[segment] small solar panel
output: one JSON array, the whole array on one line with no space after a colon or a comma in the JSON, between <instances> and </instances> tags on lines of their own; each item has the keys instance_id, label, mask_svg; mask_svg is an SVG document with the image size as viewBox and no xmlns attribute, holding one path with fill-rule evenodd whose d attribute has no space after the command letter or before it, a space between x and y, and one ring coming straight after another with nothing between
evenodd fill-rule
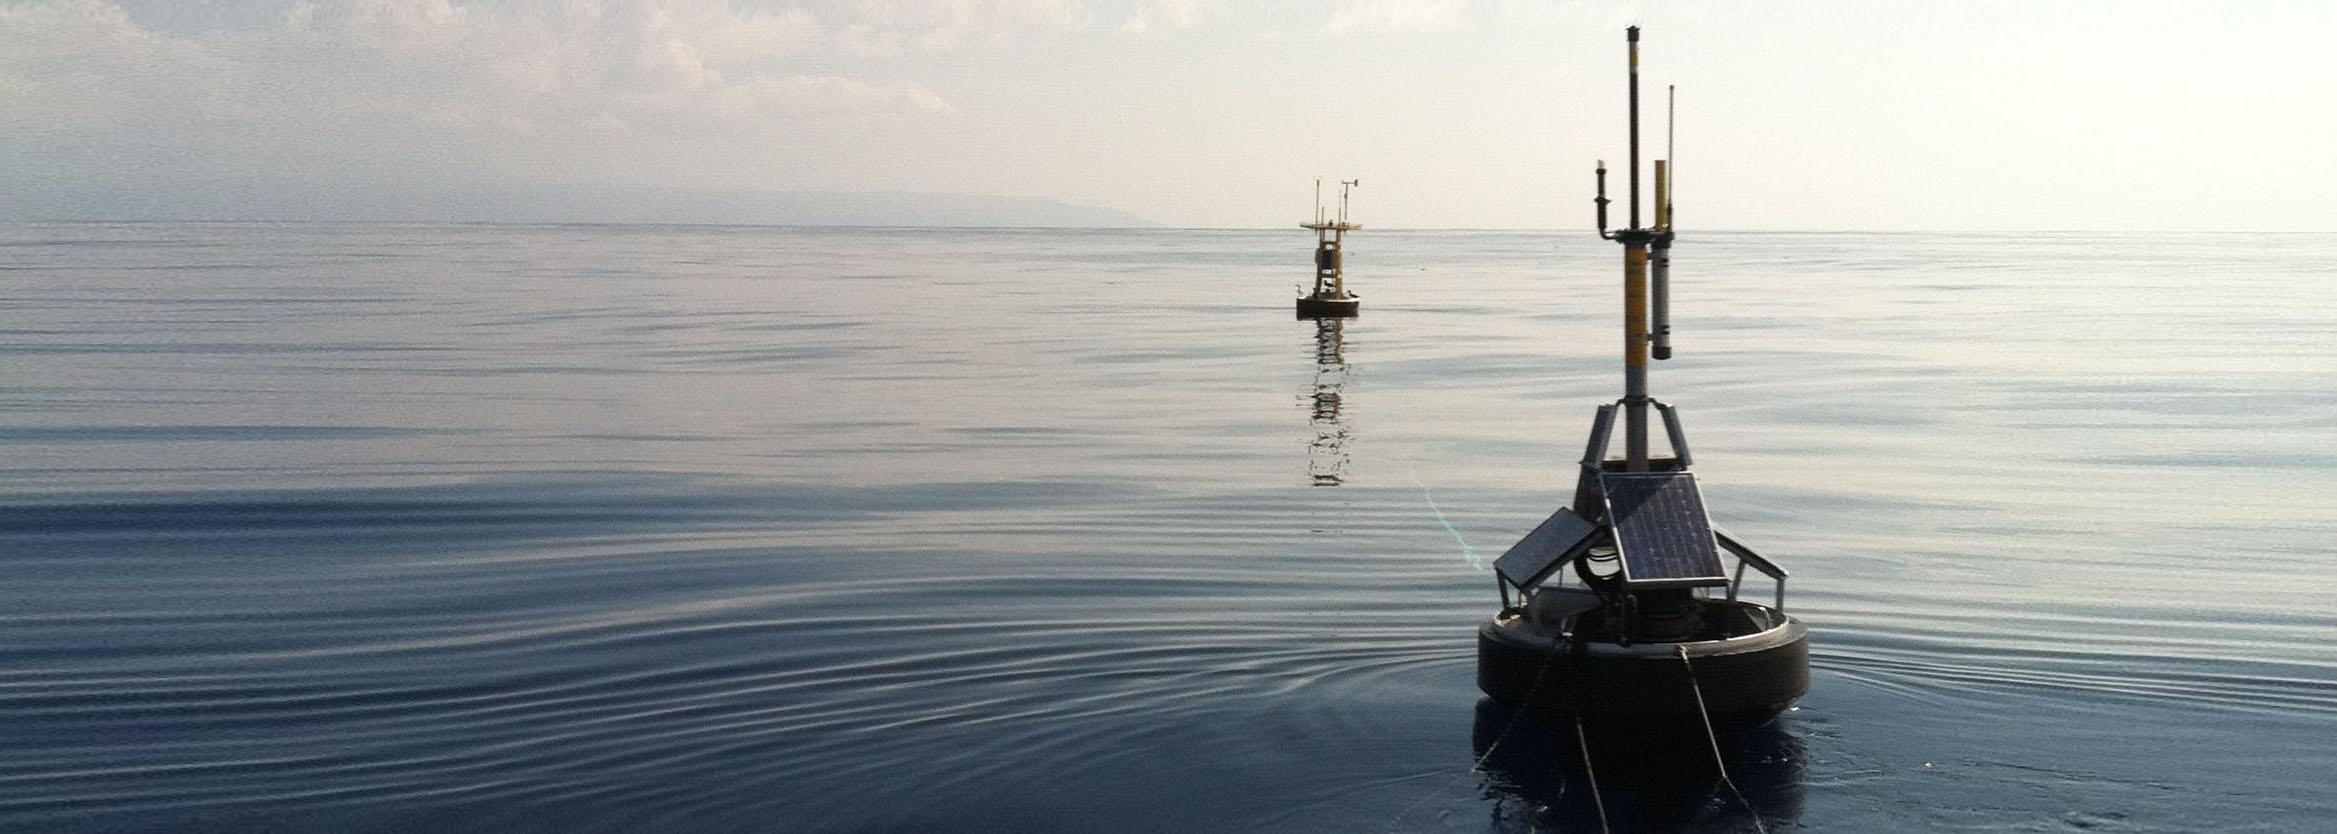
<instances>
[{"instance_id":1,"label":"small solar panel","mask_svg":"<svg viewBox=\"0 0 2337 834\"><path fill-rule=\"evenodd\" d=\"M1582 542L1598 531L1598 527L1566 508L1561 508L1518 542L1496 560L1496 569L1504 579L1520 589L1530 588Z\"/></svg>"},{"instance_id":2,"label":"small solar panel","mask_svg":"<svg viewBox=\"0 0 2337 834\"><path fill-rule=\"evenodd\" d=\"M1692 474L1685 472L1649 472L1641 473L1601 473L1600 480L1627 587L1686 587L1728 584L1718 554L1714 534Z\"/></svg>"}]
</instances>

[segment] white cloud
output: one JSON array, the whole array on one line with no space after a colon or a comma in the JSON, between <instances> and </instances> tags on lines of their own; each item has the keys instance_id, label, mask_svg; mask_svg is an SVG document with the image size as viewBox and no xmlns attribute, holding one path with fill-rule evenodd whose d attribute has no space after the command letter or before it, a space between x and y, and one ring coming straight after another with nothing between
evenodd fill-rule
<instances>
[{"instance_id":1,"label":"white cloud","mask_svg":"<svg viewBox=\"0 0 2337 834\"><path fill-rule=\"evenodd\" d=\"M1138 34L1162 30L1186 29L1201 25L1220 13L1214 0L1139 0L1130 11L1119 31L1128 34Z\"/></svg>"},{"instance_id":2,"label":"white cloud","mask_svg":"<svg viewBox=\"0 0 2337 834\"><path fill-rule=\"evenodd\" d=\"M1492 14L1502 27L1516 29L1546 29L1560 27L1588 27L1603 31L1638 22L1641 14L1629 5L1606 5L1578 0L1499 0ZM1692 7L1670 10L1675 14L1692 13Z\"/></svg>"},{"instance_id":3,"label":"white cloud","mask_svg":"<svg viewBox=\"0 0 2337 834\"><path fill-rule=\"evenodd\" d=\"M1381 32L1414 31L1451 31L1460 29L1469 6L1468 0L1350 0L1334 10L1331 20L1325 25L1325 31L1335 33L1354 31Z\"/></svg>"},{"instance_id":4,"label":"white cloud","mask_svg":"<svg viewBox=\"0 0 2337 834\"><path fill-rule=\"evenodd\" d=\"M199 78L216 76L217 62L194 45L151 34L133 23L121 9L104 0L63 0L49 4L0 6L0 70L0 125L43 133L84 128L125 119L149 118L199 105L215 97L211 84L190 83L189 74Z\"/></svg>"},{"instance_id":5,"label":"white cloud","mask_svg":"<svg viewBox=\"0 0 2337 834\"><path fill-rule=\"evenodd\" d=\"M913 52L946 52L971 47L1008 48L1027 36L1070 31L1087 26L1091 16L1083 0L842 0L820 4L818 16L833 26L839 53L866 59L890 58Z\"/></svg>"},{"instance_id":6,"label":"white cloud","mask_svg":"<svg viewBox=\"0 0 2337 834\"><path fill-rule=\"evenodd\" d=\"M732 102L740 116L751 118L756 114L778 110L798 115L879 112L906 113L950 113L954 107L921 85L904 81L877 83L837 76L790 76L783 78L765 78L740 88Z\"/></svg>"},{"instance_id":7,"label":"white cloud","mask_svg":"<svg viewBox=\"0 0 2337 834\"><path fill-rule=\"evenodd\" d=\"M784 60L815 50L823 37L817 22L803 11L747 12L717 0L649 0L456 6L446 0L341 0L325 5L302 4L285 30L270 33L213 35L205 39L246 66L273 73L302 62L322 60L336 64L325 88L355 104L391 113L428 110L445 123L484 128L500 126L557 126L579 115L596 122L703 115L729 117L741 91L770 89L761 82L787 77Z\"/></svg>"},{"instance_id":8,"label":"white cloud","mask_svg":"<svg viewBox=\"0 0 2337 834\"><path fill-rule=\"evenodd\" d=\"M0 126L24 135L171 130L286 142L325 137L396 136L422 131L524 137L618 130L665 132L710 124L733 130L786 131L808 114L880 117L951 112L950 103L913 80L840 77L805 60L834 46L836 37L812 12L799 8L748 10L721 0L544 0L496 4L427 0L310 0L293 4L278 28L165 34L145 29L110 0L64 0L29 4L0 0ZM966 28L978 20L1047 22L1050 4L955 4L935 25Z\"/></svg>"}]
</instances>

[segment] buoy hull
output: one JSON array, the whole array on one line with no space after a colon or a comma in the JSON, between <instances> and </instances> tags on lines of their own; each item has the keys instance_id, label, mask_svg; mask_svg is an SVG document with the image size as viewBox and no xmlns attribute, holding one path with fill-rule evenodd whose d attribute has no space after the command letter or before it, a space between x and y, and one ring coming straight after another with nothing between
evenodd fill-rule
<instances>
[{"instance_id":1,"label":"buoy hull","mask_svg":"<svg viewBox=\"0 0 2337 834\"><path fill-rule=\"evenodd\" d=\"M1355 317L1359 315L1360 299L1353 297L1319 297L1310 296L1296 298L1296 318L1301 319Z\"/></svg>"},{"instance_id":2,"label":"buoy hull","mask_svg":"<svg viewBox=\"0 0 2337 834\"><path fill-rule=\"evenodd\" d=\"M1505 613L1479 627L1478 685L1488 695L1511 706L1578 715L1590 721L1634 723L1699 720L1698 692L1716 728L1738 729L1765 724L1805 695L1809 687L1807 627L1798 620L1778 614L1781 624L1765 630L1727 639L1625 645L1585 640L1573 641L1527 622L1521 614ZM1693 667L1695 686L1690 686L1689 667ZM1689 662L1679 657L1684 646Z\"/></svg>"}]
</instances>

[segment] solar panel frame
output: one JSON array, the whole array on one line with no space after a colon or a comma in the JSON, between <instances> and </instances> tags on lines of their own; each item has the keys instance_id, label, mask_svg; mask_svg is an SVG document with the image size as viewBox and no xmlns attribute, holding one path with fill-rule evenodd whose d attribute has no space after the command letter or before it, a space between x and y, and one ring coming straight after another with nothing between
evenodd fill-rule
<instances>
[{"instance_id":1,"label":"solar panel frame","mask_svg":"<svg viewBox=\"0 0 2337 834\"><path fill-rule=\"evenodd\" d=\"M1561 508L1507 550L1495 562L1496 571L1513 586L1523 590L1533 587L1599 531L1600 526L1582 518L1568 508Z\"/></svg>"},{"instance_id":2,"label":"solar panel frame","mask_svg":"<svg viewBox=\"0 0 2337 834\"><path fill-rule=\"evenodd\" d=\"M1607 517L1622 564L1622 581L1627 588L1667 588L1725 586L1729 583L1721 562L1717 540L1692 474L1684 471L1662 472L1603 473L1599 476Z\"/></svg>"}]
</instances>

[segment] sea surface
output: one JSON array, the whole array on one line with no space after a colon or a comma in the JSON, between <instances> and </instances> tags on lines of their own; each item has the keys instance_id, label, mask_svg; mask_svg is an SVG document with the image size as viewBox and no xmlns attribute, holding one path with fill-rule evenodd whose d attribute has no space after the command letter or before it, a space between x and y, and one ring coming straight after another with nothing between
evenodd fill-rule
<instances>
[{"instance_id":1,"label":"sea surface","mask_svg":"<svg viewBox=\"0 0 2337 834\"><path fill-rule=\"evenodd\" d=\"M1350 237L1347 269L1363 315L1341 324L1294 320L1291 290L1310 275L1306 231L821 229L736 227L156 223L0 225L0 830L50 832L1285 832L1574 831L2325 832L2337 827L2337 235L1686 233L1674 253L1676 358L1653 368L1653 394L1679 408L1713 520L1791 569L1786 608L1812 626L1813 690L1794 712L1726 743L1727 782L1704 755L1635 762L1629 750L1569 749L1570 727L1505 712L1474 689L1474 628L1498 606L1490 560L1568 499L1593 409L1620 396L1620 249L1584 231L1363 232Z\"/></svg>"}]
</instances>

